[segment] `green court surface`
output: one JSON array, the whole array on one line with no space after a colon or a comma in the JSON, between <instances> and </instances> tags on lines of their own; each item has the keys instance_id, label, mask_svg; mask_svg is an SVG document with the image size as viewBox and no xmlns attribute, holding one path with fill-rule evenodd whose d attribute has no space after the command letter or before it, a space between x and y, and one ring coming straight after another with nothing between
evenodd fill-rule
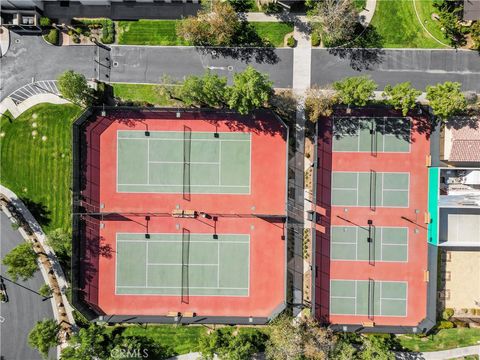
<instances>
[{"instance_id":1,"label":"green court surface","mask_svg":"<svg viewBox=\"0 0 480 360\"><path fill-rule=\"evenodd\" d=\"M393 152L397 153L406 152L410 152L410 137L411 127L410 120L406 118L369 118L343 117L334 119L334 129L333 152L367 152L371 153L384 152Z\"/></svg>"},{"instance_id":2,"label":"green court surface","mask_svg":"<svg viewBox=\"0 0 480 360\"><path fill-rule=\"evenodd\" d=\"M369 280L331 280L330 285L330 313L334 315L354 315L404 317L407 315L407 298L408 284L404 282L376 281Z\"/></svg>"},{"instance_id":3,"label":"green court surface","mask_svg":"<svg viewBox=\"0 0 480 360\"><path fill-rule=\"evenodd\" d=\"M398 262L405 262L408 258L408 228L400 227L376 227L372 226L368 227L350 226L331 226L331 259L336 260L371 261Z\"/></svg>"},{"instance_id":4,"label":"green court surface","mask_svg":"<svg viewBox=\"0 0 480 360\"><path fill-rule=\"evenodd\" d=\"M381 207L409 207L409 173L401 173L379 172L372 171L368 172L332 172L332 206L363 206L372 208Z\"/></svg>"},{"instance_id":5,"label":"green court surface","mask_svg":"<svg viewBox=\"0 0 480 360\"><path fill-rule=\"evenodd\" d=\"M251 148L251 137L249 133L219 133L217 138L213 132L193 132L189 131L177 132L151 131L146 135L145 131L118 131L117 140L117 192L161 193L250 194Z\"/></svg>"},{"instance_id":6,"label":"green court surface","mask_svg":"<svg viewBox=\"0 0 480 360\"><path fill-rule=\"evenodd\" d=\"M250 236L245 234L237 235L218 235L217 240L210 234L151 234L149 239L145 238L145 234L131 233L117 233L117 246L116 269L116 294L149 295L218 296L249 296Z\"/></svg>"}]
</instances>

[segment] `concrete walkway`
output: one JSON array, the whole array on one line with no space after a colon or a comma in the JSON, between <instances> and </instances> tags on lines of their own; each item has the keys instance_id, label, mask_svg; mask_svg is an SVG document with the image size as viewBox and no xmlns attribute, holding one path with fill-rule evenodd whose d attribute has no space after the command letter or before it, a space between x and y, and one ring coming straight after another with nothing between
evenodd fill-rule
<instances>
[{"instance_id":1,"label":"concrete walkway","mask_svg":"<svg viewBox=\"0 0 480 360\"><path fill-rule=\"evenodd\" d=\"M360 22L361 22L364 27L368 26L370 23L372 19L375 12L377 0L367 0L365 8L359 13Z\"/></svg>"},{"instance_id":2,"label":"concrete walkway","mask_svg":"<svg viewBox=\"0 0 480 360\"><path fill-rule=\"evenodd\" d=\"M470 355L480 355L480 345L472 346L466 347L447 350L434 352L426 352L421 354L422 358L426 360L437 360L450 359L464 357Z\"/></svg>"}]
</instances>

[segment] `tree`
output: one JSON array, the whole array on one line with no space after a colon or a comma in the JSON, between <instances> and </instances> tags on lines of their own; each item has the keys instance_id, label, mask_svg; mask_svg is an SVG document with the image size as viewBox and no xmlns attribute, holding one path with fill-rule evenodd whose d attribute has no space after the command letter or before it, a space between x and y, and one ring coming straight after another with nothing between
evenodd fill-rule
<instances>
[{"instance_id":1,"label":"tree","mask_svg":"<svg viewBox=\"0 0 480 360\"><path fill-rule=\"evenodd\" d=\"M111 342L109 337L104 332L104 328L95 324L91 324L88 328L83 328L76 334L72 338L69 342L69 346L62 350L61 360L91 360L104 359L110 357Z\"/></svg>"},{"instance_id":2,"label":"tree","mask_svg":"<svg viewBox=\"0 0 480 360\"><path fill-rule=\"evenodd\" d=\"M331 91L327 90L323 90L314 87L308 90L307 95L305 101L305 109L306 115L309 120L314 123L322 116L328 116L332 115L333 111L333 107L337 101L337 97Z\"/></svg>"},{"instance_id":3,"label":"tree","mask_svg":"<svg viewBox=\"0 0 480 360\"><path fill-rule=\"evenodd\" d=\"M38 268L37 261L37 257L30 244L28 243L22 243L14 248L5 256L3 260L3 264L7 266L7 273L11 276L14 281L17 281L19 277L24 281L32 277Z\"/></svg>"},{"instance_id":4,"label":"tree","mask_svg":"<svg viewBox=\"0 0 480 360\"><path fill-rule=\"evenodd\" d=\"M437 0L433 2L433 6L439 10L439 23L441 26L442 30L452 46L456 48L460 46L466 45L466 41L464 32L463 27L460 22L463 10L463 6L458 6L457 1L447 0Z\"/></svg>"},{"instance_id":5,"label":"tree","mask_svg":"<svg viewBox=\"0 0 480 360\"><path fill-rule=\"evenodd\" d=\"M234 109L241 114L248 114L255 109L265 106L273 93L273 83L269 80L268 75L262 74L256 70L252 66L248 66L243 72L234 74L233 86L228 89L228 104L231 109Z\"/></svg>"},{"instance_id":6,"label":"tree","mask_svg":"<svg viewBox=\"0 0 480 360\"><path fill-rule=\"evenodd\" d=\"M68 99L74 103L78 105L88 106L91 105L94 99L94 91L88 86L86 78L83 74L76 73L72 70L68 70L61 74L58 79L58 87L61 94L64 98Z\"/></svg>"},{"instance_id":7,"label":"tree","mask_svg":"<svg viewBox=\"0 0 480 360\"><path fill-rule=\"evenodd\" d=\"M114 346L110 352L111 358L139 358L160 359L164 359L172 356L175 354L159 344L149 337L132 335L128 336L117 335L113 341Z\"/></svg>"},{"instance_id":8,"label":"tree","mask_svg":"<svg viewBox=\"0 0 480 360\"><path fill-rule=\"evenodd\" d=\"M30 332L28 336L28 344L33 348L38 350L44 358L48 358L48 353L50 349L58 344L58 337L59 327L55 320L51 319L45 319L45 320L37 322L33 329Z\"/></svg>"},{"instance_id":9,"label":"tree","mask_svg":"<svg viewBox=\"0 0 480 360\"><path fill-rule=\"evenodd\" d=\"M54 251L58 254L59 253L63 255L67 255L70 257L72 246L71 236L63 231L62 229L56 229L48 234L47 240L47 244L52 247Z\"/></svg>"},{"instance_id":10,"label":"tree","mask_svg":"<svg viewBox=\"0 0 480 360\"><path fill-rule=\"evenodd\" d=\"M220 107L225 105L225 98L227 83L227 77L221 77L208 71L202 76L188 76L186 79L177 91L177 96L188 106L195 105L213 107Z\"/></svg>"},{"instance_id":11,"label":"tree","mask_svg":"<svg viewBox=\"0 0 480 360\"><path fill-rule=\"evenodd\" d=\"M266 345L266 352L267 359L283 360L298 359L329 359L335 343L335 339L332 333L328 329L321 327L313 318L302 318L297 324L288 316L282 315L272 322L269 326L269 340Z\"/></svg>"},{"instance_id":12,"label":"tree","mask_svg":"<svg viewBox=\"0 0 480 360\"><path fill-rule=\"evenodd\" d=\"M355 359L354 355L356 354L357 350L350 342L341 339L337 342L332 354L332 360L348 360Z\"/></svg>"},{"instance_id":13,"label":"tree","mask_svg":"<svg viewBox=\"0 0 480 360\"><path fill-rule=\"evenodd\" d=\"M353 38L358 20L358 13L352 0L324 0L316 3L313 6L313 10L309 11L310 22L314 32L322 34L324 43L328 45L337 45L347 42Z\"/></svg>"},{"instance_id":14,"label":"tree","mask_svg":"<svg viewBox=\"0 0 480 360\"><path fill-rule=\"evenodd\" d=\"M352 77L346 78L344 80L335 82L333 85L334 89L338 91L338 94L341 102L349 106L353 105L358 106L365 106L368 102L374 96L374 92L377 88L377 84L367 76L360 76L356 77Z\"/></svg>"},{"instance_id":15,"label":"tree","mask_svg":"<svg viewBox=\"0 0 480 360\"><path fill-rule=\"evenodd\" d=\"M216 354L221 360L236 360L251 359L253 355L263 350L266 339L266 335L262 332L256 329L240 330L235 335L234 328L230 327L224 327L216 330L209 334L202 336L199 341L200 352L202 353L202 358L209 360L214 359Z\"/></svg>"},{"instance_id":16,"label":"tree","mask_svg":"<svg viewBox=\"0 0 480 360\"><path fill-rule=\"evenodd\" d=\"M394 86L388 85L384 88L383 96L387 98L387 103L394 107L394 109L398 110L402 110L403 116L406 116L409 110L413 109L416 105L416 101L417 97L421 95L421 91L419 91L411 87L411 82L405 82L403 83L399 83Z\"/></svg>"},{"instance_id":17,"label":"tree","mask_svg":"<svg viewBox=\"0 0 480 360\"><path fill-rule=\"evenodd\" d=\"M197 16L191 16L181 20L177 26L177 35L197 46L227 46L233 43L235 36L241 25L241 23L232 5L228 2L223 2L219 0L213 0L211 8L205 8L198 12Z\"/></svg>"},{"instance_id":18,"label":"tree","mask_svg":"<svg viewBox=\"0 0 480 360\"><path fill-rule=\"evenodd\" d=\"M362 344L360 350L357 354L357 358L360 360L369 360L373 359L380 360L395 360L395 356L394 352L390 349L390 345L386 337L372 335L370 336L362 336Z\"/></svg>"},{"instance_id":19,"label":"tree","mask_svg":"<svg viewBox=\"0 0 480 360\"><path fill-rule=\"evenodd\" d=\"M429 102L429 104L433 111L434 115L445 121L450 117L461 113L465 111L467 107L467 103L464 95L461 91L461 84L457 82L445 82L445 83L432 86L427 86L426 91L426 97Z\"/></svg>"}]
</instances>

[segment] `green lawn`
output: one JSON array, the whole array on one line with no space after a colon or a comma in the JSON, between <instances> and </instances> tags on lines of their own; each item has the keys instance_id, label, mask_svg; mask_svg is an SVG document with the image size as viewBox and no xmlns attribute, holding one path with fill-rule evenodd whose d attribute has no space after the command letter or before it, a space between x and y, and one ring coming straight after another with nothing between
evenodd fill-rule
<instances>
[{"instance_id":1,"label":"green lawn","mask_svg":"<svg viewBox=\"0 0 480 360\"><path fill-rule=\"evenodd\" d=\"M454 328L452 329L448 329L440 330L437 334L422 338L412 335L399 335L398 338L402 346L412 351L428 352L429 351L437 351L474 345L477 345L480 340L480 328Z\"/></svg>"},{"instance_id":2,"label":"green lawn","mask_svg":"<svg viewBox=\"0 0 480 360\"><path fill-rule=\"evenodd\" d=\"M159 93L157 89L157 85L141 84L126 84L114 83L110 85L112 85L115 97L118 97L124 101L146 102L154 105L163 106L174 106L176 103L164 95Z\"/></svg>"},{"instance_id":3,"label":"green lawn","mask_svg":"<svg viewBox=\"0 0 480 360\"><path fill-rule=\"evenodd\" d=\"M354 4L357 10L361 11L365 8L367 0L354 0Z\"/></svg>"},{"instance_id":4,"label":"green lawn","mask_svg":"<svg viewBox=\"0 0 480 360\"><path fill-rule=\"evenodd\" d=\"M294 28L293 23L279 22L249 22L254 28L259 37L264 40L269 41L272 45L276 47L280 47L284 46L284 39L287 34L293 32Z\"/></svg>"},{"instance_id":5,"label":"green lawn","mask_svg":"<svg viewBox=\"0 0 480 360\"><path fill-rule=\"evenodd\" d=\"M445 37L443 32L441 30L441 26L438 21L432 19L432 14L437 13L438 15L438 11L433 5L433 0L414 0L416 9L423 24L434 37L448 46L448 41Z\"/></svg>"},{"instance_id":6,"label":"green lawn","mask_svg":"<svg viewBox=\"0 0 480 360\"><path fill-rule=\"evenodd\" d=\"M117 21L118 31L118 43L122 45L159 45L168 46L189 45L188 42L177 36L176 31L176 25L179 20L140 20L136 21ZM285 35L293 31L293 23L261 22L252 22L251 24L257 33L262 39L270 41L273 46L283 46L283 42Z\"/></svg>"},{"instance_id":7,"label":"green lawn","mask_svg":"<svg viewBox=\"0 0 480 360\"><path fill-rule=\"evenodd\" d=\"M71 227L70 220L71 193L69 189L71 185L71 124L81 112L80 108L74 105L39 104L33 107L15 119L3 116L0 121L0 131L2 135L0 139L0 182L12 190L26 202L27 206L44 228L46 232L58 228L69 231ZM32 132L36 132L35 138Z\"/></svg>"},{"instance_id":8,"label":"green lawn","mask_svg":"<svg viewBox=\"0 0 480 360\"><path fill-rule=\"evenodd\" d=\"M206 333L207 328L202 326L183 326L161 325L148 325L147 327L135 326L128 326L123 334L126 335L131 335L146 336L151 338L160 344L171 349L178 354L183 354L191 352L195 352L199 350L198 345L198 341L201 336Z\"/></svg>"},{"instance_id":9,"label":"green lawn","mask_svg":"<svg viewBox=\"0 0 480 360\"><path fill-rule=\"evenodd\" d=\"M189 45L186 41L181 38L177 37L176 28L177 20L140 20L136 21L117 21L118 31L118 43L124 45L161 45L166 46Z\"/></svg>"},{"instance_id":10,"label":"green lawn","mask_svg":"<svg viewBox=\"0 0 480 360\"><path fill-rule=\"evenodd\" d=\"M415 13L413 0L379 0L377 3L375 13L371 23L372 27L382 39L382 46L386 48L441 48L445 47L434 40L423 28L419 22Z\"/></svg>"}]
</instances>

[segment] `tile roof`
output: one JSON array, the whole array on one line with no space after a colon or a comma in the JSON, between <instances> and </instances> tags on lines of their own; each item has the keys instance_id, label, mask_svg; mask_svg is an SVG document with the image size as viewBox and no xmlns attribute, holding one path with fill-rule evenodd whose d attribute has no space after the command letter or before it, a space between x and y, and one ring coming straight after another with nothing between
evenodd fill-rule
<instances>
[{"instance_id":1,"label":"tile roof","mask_svg":"<svg viewBox=\"0 0 480 360\"><path fill-rule=\"evenodd\" d=\"M450 154L449 161L465 162L480 162L480 139L476 140L454 140Z\"/></svg>"}]
</instances>

